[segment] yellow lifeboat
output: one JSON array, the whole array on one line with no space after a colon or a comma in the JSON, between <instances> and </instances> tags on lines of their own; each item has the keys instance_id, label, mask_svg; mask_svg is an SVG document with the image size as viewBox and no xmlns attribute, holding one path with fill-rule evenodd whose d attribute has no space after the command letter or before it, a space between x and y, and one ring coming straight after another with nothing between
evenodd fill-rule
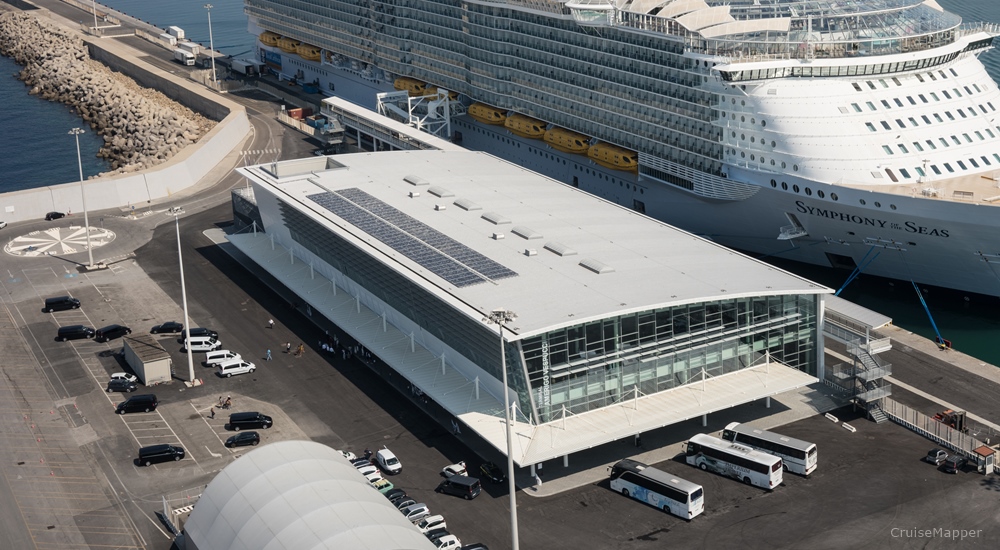
<instances>
[{"instance_id":1,"label":"yellow lifeboat","mask_svg":"<svg viewBox=\"0 0 1000 550\"><path fill-rule=\"evenodd\" d=\"M397 77L394 82L394 89L402 91L407 91L409 96L413 97L426 95L427 91L427 84L421 81L407 77Z\"/></svg>"},{"instance_id":2,"label":"yellow lifeboat","mask_svg":"<svg viewBox=\"0 0 1000 550\"><path fill-rule=\"evenodd\" d=\"M438 93L438 88L434 86L428 86L425 93L427 95L434 95ZM448 96L450 100L454 101L458 99L458 93L453 91L448 91Z\"/></svg>"},{"instance_id":3,"label":"yellow lifeboat","mask_svg":"<svg viewBox=\"0 0 1000 550\"><path fill-rule=\"evenodd\" d=\"M520 136L533 139L541 139L545 134L545 123L539 120L520 114L513 114L506 119L504 126L513 133Z\"/></svg>"},{"instance_id":4,"label":"yellow lifeboat","mask_svg":"<svg viewBox=\"0 0 1000 550\"><path fill-rule=\"evenodd\" d=\"M603 142L599 142L589 148L588 157L599 165L612 169L627 171L636 171L638 166L637 153L633 151Z\"/></svg>"},{"instance_id":5,"label":"yellow lifeboat","mask_svg":"<svg viewBox=\"0 0 1000 550\"><path fill-rule=\"evenodd\" d=\"M297 48L300 43L299 41L292 38L283 36L277 40L277 46L283 51L287 53L297 53Z\"/></svg>"},{"instance_id":6,"label":"yellow lifeboat","mask_svg":"<svg viewBox=\"0 0 1000 550\"><path fill-rule=\"evenodd\" d=\"M296 47L296 53L304 59L311 61L319 61L321 48L316 46L304 43L299 43Z\"/></svg>"},{"instance_id":7,"label":"yellow lifeboat","mask_svg":"<svg viewBox=\"0 0 1000 550\"><path fill-rule=\"evenodd\" d=\"M505 124L506 116L504 110L481 103L475 103L468 108L468 114L476 120L486 124L497 125Z\"/></svg>"},{"instance_id":8,"label":"yellow lifeboat","mask_svg":"<svg viewBox=\"0 0 1000 550\"><path fill-rule=\"evenodd\" d=\"M580 154L587 154L589 147L589 137L560 127L554 127L545 132L544 137L544 141L549 145L558 150L569 153Z\"/></svg>"},{"instance_id":9,"label":"yellow lifeboat","mask_svg":"<svg viewBox=\"0 0 1000 550\"><path fill-rule=\"evenodd\" d=\"M269 31L265 31L259 35L259 39L264 45L272 47L277 46L278 42L281 37L279 34Z\"/></svg>"}]
</instances>

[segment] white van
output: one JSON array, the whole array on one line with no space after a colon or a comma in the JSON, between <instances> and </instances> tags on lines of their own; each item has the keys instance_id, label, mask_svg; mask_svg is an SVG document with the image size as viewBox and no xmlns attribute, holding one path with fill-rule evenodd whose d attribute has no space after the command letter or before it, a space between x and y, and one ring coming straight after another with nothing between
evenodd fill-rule
<instances>
[{"instance_id":1,"label":"white van","mask_svg":"<svg viewBox=\"0 0 1000 550\"><path fill-rule=\"evenodd\" d=\"M182 351L187 351L188 347L195 352L206 352L216 350L222 347L221 341L214 337L210 336L192 336L189 342L186 338L184 342L185 346Z\"/></svg>"},{"instance_id":2,"label":"white van","mask_svg":"<svg viewBox=\"0 0 1000 550\"><path fill-rule=\"evenodd\" d=\"M215 366L223 362L234 360L241 360L241 354L228 350L218 350L214 351L206 352L206 358L203 365L210 367Z\"/></svg>"},{"instance_id":3,"label":"white van","mask_svg":"<svg viewBox=\"0 0 1000 550\"><path fill-rule=\"evenodd\" d=\"M219 370L218 375L224 377L230 377L235 375L254 372L255 368L254 363L247 362L240 359L235 359L222 362L218 364Z\"/></svg>"}]
</instances>

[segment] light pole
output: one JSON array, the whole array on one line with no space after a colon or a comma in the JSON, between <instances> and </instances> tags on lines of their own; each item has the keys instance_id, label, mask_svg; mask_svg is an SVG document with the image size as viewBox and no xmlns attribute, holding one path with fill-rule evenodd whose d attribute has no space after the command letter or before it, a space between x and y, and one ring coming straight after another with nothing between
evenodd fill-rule
<instances>
[{"instance_id":1,"label":"light pole","mask_svg":"<svg viewBox=\"0 0 1000 550\"><path fill-rule=\"evenodd\" d=\"M93 257L90 234L89 221L85 197L85 189L82 168L82 160L80 152L79 139L79 135L85 133L81 128L74 128L67 133L74 136L76 144L81 192L85 222L85 230L87 238L87 245L89 261L88 267L93 268Z\"/></svg>"},{"instance_id":2,"label":"light pole","mask_svg":"<svg viewBox=\"0 0 1000 550\"><path fill-rule=\"evenodd\" d=\"M93 9L94 17L94 31L95 35L97 33L98 23L97 15L96 0L92 0Z\"/></svg>"},{"instance_id":3,"label":"light pole","mask_svg":"<svg viewBox=\"0 0 1000 550\"><path fill-rule=\"evenodd\" d=\"M211 65L214 87L218 90L217 77L215 65L214 44L212 32L211 17L211 10L214 6L210 3L203 6L208 12L208 19L210 38L210 49Z\"/></svg>"},{"instance_id":4,"label":"light pole","mask_svg":"<svg viewBox=\"0 0 1000 550\"><path fill-rule=\"evenodd\" d=\"M512 452L512 426L513 416L509 399L508 384L503 331L505 325L516 320L517 316L513 311L502 309L494 309L483 321L489 324L498 326L502 377L503 387L507 445L507 470L511 524L512 550L519 550L517 519L514 474Z\"/></svg>"},{"instance_id":5,"label":"light pole","mask_svg":"<svg viewBox=\"0 0 1000 550\"><path fill-rule=\"evenodd\" d=\"M179 219L177 214L174 214L178 248L178 255L180 267L180 275L182 295L182 301L184 316L185 347L187 352L189 371L189 381L193 383L195 379L194 372L190 336L190 321L188 315L188 309L186 297L186 291L182 257L179 227Z\"/></svg>"}]
</instances>

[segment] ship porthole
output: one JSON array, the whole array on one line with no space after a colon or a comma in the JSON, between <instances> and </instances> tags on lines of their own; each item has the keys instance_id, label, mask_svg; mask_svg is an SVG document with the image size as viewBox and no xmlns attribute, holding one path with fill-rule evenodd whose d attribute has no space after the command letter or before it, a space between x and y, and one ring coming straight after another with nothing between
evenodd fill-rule
<instances>
[{"instance_id":1,"label":"ship porthole","mask_svg":"<svg viewBox=\"0 0 1000 550\"><path fill-rule=\"evenodd\" d=\"M876 201L874 204L876 208L881 208L881 203Z\"/></svg>"},{"instance_id":2,"label":"ship porthole","mask_svg":"<svg viewBox=\"0 0 1000 550\"><path fill-rule=\"evenodd\" d=\"M788 186L786 182L782 182L781 185L781 186L783 190L787 190L788 188Z\"/></svg>"},{"instance_id":3,"label":"ship porthole","mask_svg":"<svg viewBox=\"0 0 1000 550\"><path fill-rule=\"evenodd\" d=\"M860 201L859 201L861 205L866 205L866 201L864 199L860 199Z\"/></svg>"},{"instance_id":4,"label":"ship porthole","mask_svg":"<svg viewBox=\"0 0 1000 550\"><path fill-rule=\"evenodd\" d=\"M775 180L773 179L770 180L770 186L771 184L772 188L776 188L777 185Z\"/></svg>"},{"instance_id":5,"label":"ship porthole","mask_svg":"<svg viewBox=\"0 0 1000 550\"><path fill-rule=\"evenodd\" d=\"M890 204L890 208L891 210L895 210L897 209L896 205L892 204Z\"/></svg>"},{"instance_id":6,"label":"ship porthole","mask_svg":"<svg viewBox=\"0 0 1000 550\"><path fill-rule=\"evenodd\" d=\"M830 195L832 200L837 201L839 200L837 194L835 193L831 193L831 195Z\"/></svg>"},{"instance_id":7,"label":"ship porthole","mask_svg":"<svg viewBox=\"0 0 1000 550\"><path fill-rule=\"evenodd\" d=\"M825 196L825 192L821 190L819 190L818 189L817 194L819 198L824 198Z\"/></svg>"}]
</instances>

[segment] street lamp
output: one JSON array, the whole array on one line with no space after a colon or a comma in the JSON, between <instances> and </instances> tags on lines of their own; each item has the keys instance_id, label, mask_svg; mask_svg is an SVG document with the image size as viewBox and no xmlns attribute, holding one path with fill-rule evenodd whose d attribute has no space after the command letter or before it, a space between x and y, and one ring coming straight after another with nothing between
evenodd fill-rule
<instances>
[{"instance_id":1,"label":"street lamp","mask_svg":"<svg viewBox=\"0 0 1000 550\"><path fill-rule=\"evenodd\" d=\"M80 152L79 139L78 135L85 133L81 128L74 128L67 133L75 137L77 153L81 193L85 222L85 228L87 239L87 245L89 261L88 267L93 268L93 257L90 234L89 221L85 197L85 192L84 179L82 169L82 160Z\"/></svg>"},{"instance_id":2,"label":"street lamp","mask_svg":"<svg viewBox=\"0 0 1000 550\"><path fill-rule=\"evenodd\" d=\"M512 455L512 424L513 418L512 409L509 401L507 371L504 345L503 330L506 324L514 321L517 317L515 313L501 308L493 310L483 321L489 324L498 326L501 357L501 365L503 388L507 446L507 470L511 524L512 550L519 550L516 504L513 460Z\"/></svg>"},{"instance_id":3,"label":"street lamp","mask_svg":"<svg viewBox=\"0 0 1000 550\"><path fill-rule=\"evenodd\" d=\"M98 30L98 22L97 15L96 0L92 0L93 9L94 17L94 33L97 34Z\"/></svg>"},{"instance_id":4,"label":"street lamp","mask_svg":"<svg viewBox=\"0 0 1000 550\"><path fill-rule=\"evenodd\" d=\"M180 267L180 274L184 319L185 347L187 352L189 371L189 381L193 383L195 380L193 364L193 357L191 348L190 331L190 322L188 314L188 307L186 297L186 291L182 257L179 227L179 219L176 213L174 214L178 248L178 255Z\"/></svg>"},{"instance_id":5,"label":"street lamp","mask_svg":"<svg viewBox=\"0 0 1000 550\"><path fill-rule=\"evenodd\" d=\"M216 69L215 65L214 44L212 32L211 17L211 10L214 6L210 3L203 6L208 12L208 19L210 38L210 52L213 81L215 89L218 89Z\"/></svg>"}]
</instances>

